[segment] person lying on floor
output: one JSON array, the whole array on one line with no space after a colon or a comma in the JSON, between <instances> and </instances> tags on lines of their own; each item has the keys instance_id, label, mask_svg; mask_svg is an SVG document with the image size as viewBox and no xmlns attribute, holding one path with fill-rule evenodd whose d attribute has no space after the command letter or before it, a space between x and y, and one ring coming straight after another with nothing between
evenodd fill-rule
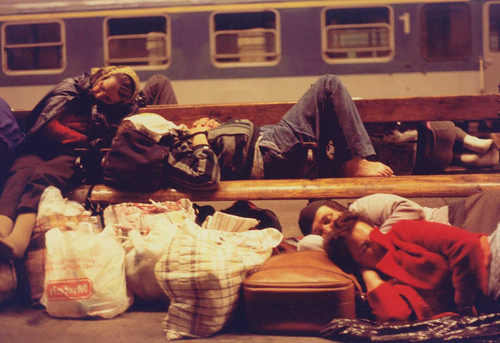
<instances>
[{"instance_id":1,"label":"person lying on floor","mask_svg":"<svg viewBox=\"0 0 500 343\"><path fill-rule=\"evenodd\" d=\"M491 234L497 227L500 220L500 190L487 190L454 202L452 204L436 208L424 207L411 200L396 195L380 193L359 198L349 205L348 210L360 212L373 223L379 227L381 232L387 233L395 223L401 220L423 220L456 226L471 232ZM323 250L323 239L333 228L333 222L348 208L332 200L317 200L311 202L302 209L299 216L299 226L302 233L305 237L301 239L298 245L298 250Z\"/></svg>"},{"instance_id":2,"label":"person lying on floor","mask_svg":"<svg viewBox=\"0 0 500 343\"><path fill-rule=\"evenodd\" d=\"M303 178L308 176L307 149L302 143L307 142L318 143L320 152L319 165L323 177L335 177L392 176L393 172L391 168L375 160L376 154L372 144L349 93L337 76L325 75L310 87L297 103L285 114L277 125L268 125L258 128L249 119L233 120L221 124L209 118L199 119L190 129L180 130L174 123L174 130L161 138L160 143L169 149L165 165L165 183L169 186L180 186L196 190L217 188L220 180ZM326 149L332 141L335 151L333 156L327 157ZM108 175L111 181L114 175Z\"/></svg>"},{"instance_id":3,"label":"person lying on floor","mask_svg":"<svg viewBox=\"0 0 500 343\"><path fill-rule=\"evenodd\" d=\"M450 312L468 315L497 312L499 307L500 285L500 259L499 255L500 231L496 229L487 239L487 246L482 245L480 240L485 234L473 233L448 225L420 220L402 220L394 224L388 233L383 234L359 213L348 211L335 220L333 228L325 240L325 249L330 259L346 272L357 274L364 282L366 289L368 302L376 319L382 322L432 318L440 314ZM484 258L490 254L482 249L491 250L492 258Z\"/></svg>"}]
</instances>

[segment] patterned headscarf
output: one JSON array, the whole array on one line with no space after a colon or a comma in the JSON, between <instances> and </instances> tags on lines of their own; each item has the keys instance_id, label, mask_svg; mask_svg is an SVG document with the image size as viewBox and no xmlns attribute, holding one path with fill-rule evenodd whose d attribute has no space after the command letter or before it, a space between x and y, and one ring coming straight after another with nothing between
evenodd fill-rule
<instances>
[{"instance_id":1,"label":"patterned headscarf","mask_svg":"<svg viewBox=\"0 0 500 343\"><path fill-rule=\"evenodd\" d=\"M135 72L131 67L125 66L108 66L110 67L98 68L92 68L91 70L92 84L94 85L100 81L108 78L116 74L124 74L130 77L133 81L135 86L134 92L131 98L127 99L123 99L123 102L126 103L133 101L139 93L140 89L140 82L139 78Z\"/></svg>"}]
</instances>

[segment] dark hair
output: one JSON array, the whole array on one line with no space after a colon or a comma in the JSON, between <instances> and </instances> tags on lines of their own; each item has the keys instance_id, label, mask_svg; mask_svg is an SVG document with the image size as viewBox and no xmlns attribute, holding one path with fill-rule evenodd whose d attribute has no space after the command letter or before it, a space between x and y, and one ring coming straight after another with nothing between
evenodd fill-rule
<instances>
[{"instance_id":1,"label":"dark hair","mask_svg":"<svg viewBox=\"0 0 500 343\"><path fill-rule=\"evenodd\" d=\"M347 238L351 235L357 222L360 221L373 226L373 222L362 212L347 211L343 212L339 218L334 223L333 229L325 238L323 247L331 261L333 262L346 273L354 273L358 270L358 265L351 254L346 243Z\"/></svg>"},{"instance_id":2,"label":"dark hair","mask_svg":"<svg viewBox=\"0 0 500 343\"><path fill-rule=\"evenodd\" d=\"M333 262L346 273L354 273L358 270L358 265L349 250L346 241L348 237L350 237L357 222L361 221L366 223L372 225L371 221L367 219L363 213L350 211L345 211L334 223L333 230L329 233L324 241L324 248L330 260Z\"/></svg>"},{"instance_id":3,"label":"dark hair","mask_svg":"<svg viewBox=\"0 0 500 343\"><path fill-rule=\"evenodd\" d=\"M131 77L128 75L124 73L115 73L117 74L112 74L108 77L115 77L119 85L118 90L118 94L120 98L121 98L123 102L127 102L134 99L132 99L132 98L135 93L135 84Z\"/></svg>"},{"instance_id":4,"label":"dark hair","mask_svg":"<svg viewBox=\"0 0 500 343\"><path fill-rule=\"evenodd\" d=\"M311 234L312 230L312 226L317 211L320 207L325 206L329 207L334 210L342 213L348 210L346 207L335 201L331 200L316 200L308 203L301 211L299 217L299 226L301 231L304 236Z\"/></svg>"}]
</instances>

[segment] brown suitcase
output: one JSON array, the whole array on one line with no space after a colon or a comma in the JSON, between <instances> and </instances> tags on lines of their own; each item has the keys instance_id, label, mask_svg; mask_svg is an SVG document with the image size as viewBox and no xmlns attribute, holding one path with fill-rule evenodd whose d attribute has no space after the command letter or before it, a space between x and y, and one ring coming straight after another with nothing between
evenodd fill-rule
<instances>
[{"instance_id":1,"label":"brown suitcase","mask_svg":"<svg viewBox=\"0 0 500 343\"><path fill-rule=\"evenodd\" d=\"M278 255L270 258L258 271L244 280L243 285L243 292L245 319L249 330L262 333L318 334L320 330L334 318L356 318L355 301L355 286L353 280L329 260L325 252L317 251L303 251Z\"/></svg>"}]
</instances>

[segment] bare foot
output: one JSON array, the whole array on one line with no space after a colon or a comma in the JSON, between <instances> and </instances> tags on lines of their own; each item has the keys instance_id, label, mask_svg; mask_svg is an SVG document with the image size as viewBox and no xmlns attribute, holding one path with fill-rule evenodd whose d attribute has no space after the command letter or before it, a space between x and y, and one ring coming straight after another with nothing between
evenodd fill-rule
<instances>
[{"instance_id":1,"label":"bare foot","mask_svg":"<svg viewBox=\"0 0 500 343\"><path fill-rule=\"evenodd\" d=\"M344 163L342 167L342 176L347 177L387 177L395 175L391 168L384 164L380 162L373 162L359 157L355 157L350 160Z\"/></svg>"},{"instance_id":2,"label":"bare foot","mask_svg":"<svg viewBox=\"0 0 500 343\"><path fill-rule=\"evenodd\" d=\"M0 257L4 257L8 259L21 259L23 256L26 249L24 248L25 249L18 247L14 243L10 242L9 238L5 238L1 238L0 241Z\"/></svg>"}]
</instances>

